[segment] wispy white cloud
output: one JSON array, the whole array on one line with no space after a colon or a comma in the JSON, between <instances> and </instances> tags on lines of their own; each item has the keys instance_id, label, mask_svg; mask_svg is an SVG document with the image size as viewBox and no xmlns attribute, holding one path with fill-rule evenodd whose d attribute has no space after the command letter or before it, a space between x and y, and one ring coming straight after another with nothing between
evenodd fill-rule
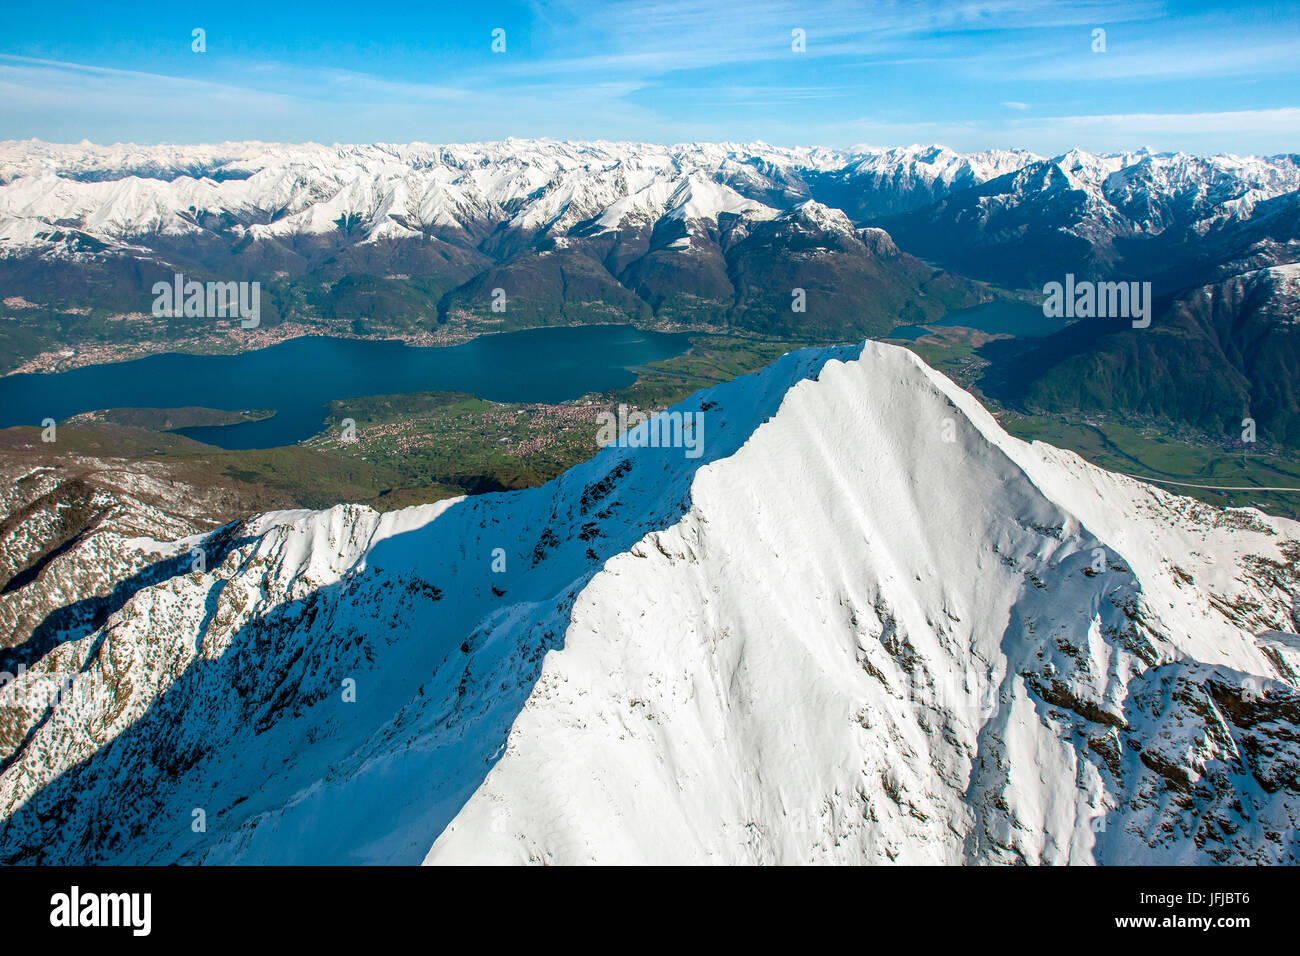
<instances>
[{"instance_id":1,"label":"wispy white cloud","mask_svg":"<svg viewBox=\"0 0 1300 956\"><path fill-rule=\"evenodd\" d=\"M1143 134L1173 134L1183 137L1215 137L1225 134L1268 135L1287 134L1294 135L1300 128L1300 108L1287 107L1274 109L1184 113L1139 113L1063 116L1024 121L1014 127L1023 131L1051 130L1084 135L1101 134L1127 138Z\"/></svg>"},{"instance_id":2,"label":"wispy white cloud","mask_svg":"<svg viewBox=\"0 0 1300 956\"><path fill-rule=\"evenodd\" d=\"M945 122L893 123L864 118L850 124L858 140L887 146L904 142L941 143L963 151L1003 147L1023 147L1044 155L1056 155L1077 147L1097 152L1124 151L1146 146L1159 150L1207 153L1270 154L1285 151L1276 144L1293 141L1295 130L1300 129L1300 108L1178 113L1141 113L1013 117L997 120Z\"/></svg>"},{"instance_id":3,"label":"wispy white cloud","mask_svg":"<svg viewBox=\"0 0 1300 956\"><path fill-rule=\"evenodd\" d=\"M0 54L0 96L6 104L6 128L0 135L35 136L53 140L208 142L233 139L344 141L368 140L405 141L420 139L438 141L553 135L598 138L607 127L625 136L633 125L652 126L657 118L625 100L637 85L626 81L573 84L554 83L530 91L397 82L368 74L334 69L306 70L263 63L257 71L232 70L242 78L259 84L200 79ZM133 133L141 116L149 117L152 136ZM584 122L574 124L575 112Z\"/></svg>"},{"instance_id":4,"label":"wispy white cloud","mask_svg":"<svg viewBox=\"0 0 1300 956\"><path fill-rule=\"evenodd\" d=\"M1300 39L1254 35L1172 40L1155 35L1123 39L1110 35L1106 52L1079 56L1045 55L1012 71L1010 76L1025 81L1059 80L1063 81L1204 78L1298 72L1297 51L1300 47Z\"/></svg>"},{"instance_id":5,"label":"wispy white cloud","mask_svg":"<svg viewBox=\"0 0 1300 956\"><path fill-rule=\"evenodd\" d=\"M1159 19L1166 12L1165 4L1156 0L1061 2L1057 0L962 0L946 3L911 0L866 4L858 0L832 0L812 6L775 0L656 0L650 3L616 0L595 5L579 2L535 4L555 42L546 45L556 55L543 55L534 60L502 63L502 70L513 75L556 75L593 72L630 72L652 77L672 71L724 66L744 62L789 61L793 29L804 32L806 58L879 57L893 53L921 57L952 41L978 39L997 31L1022 32ZM989 56L987 49L969 55Z\"/></svg>"},{"instance_id":6,"label":"wispy white cloud","mask_svg":"<svg viewBox=\"0 0 1300 956\"><path fill-rule=\"evenodd\" d=\"M906 0L868 4L836 0L810 8L772 0L567 2L535 4L530 32L512 32L509 54L453 56L425 82L414 71L347 69L312 62L225 56L203 61L204 73L183 75L0 54L0 92L6 107L0 134L76 140L210 141L221 139L444 141L529 136L646 140L757 139L784 143L941 142L967 149L1020 145L1042 152L1136 147L1279 152L1296 148L1296 126L1286 127L1288 106L1276 78L1300 69L1289 35L1260 22L1224 30L1219 17L1181 17L1172 31L1163 1L962 0L945 4ZM1109 30L1106 54L1090 53L1091 28L1101 22ZM1222 77L1269 78L1267 88L1221 83ZM807 53L790 50L790 30L806 30ZM1219 111L1176 112L1201 102ZM1140 115L1131 108L1148 102L1160 108Z\"/></svg>"}]
</instances>

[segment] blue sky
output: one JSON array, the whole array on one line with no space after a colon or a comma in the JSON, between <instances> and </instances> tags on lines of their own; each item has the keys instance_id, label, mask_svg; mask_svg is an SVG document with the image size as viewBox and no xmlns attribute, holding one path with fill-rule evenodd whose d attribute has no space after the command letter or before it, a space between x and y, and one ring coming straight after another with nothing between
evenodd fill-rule
<instances>
[{"instance_id":1,"label":"blue sky","mask_svg":"<svg viewBox=\"0 0 1300 956\"><path fill-rule=\"evenodd\" d=\"M1097 151L1149 147L1204 152L1269 153L1300 151L1300 4L1161 2L1151 0L892 2L562 2L280 3L233 0L192 12L170 3L63 0L59 3L10 5L0 37L0 139L149 143L239 140L343 142L460 142L522 137L655 141L719 140L838 146L940 142L962 150L1017 146L1051 154L1076 146ZM206 52L192 52L193 28L206 31ZM505 53L492 52L492 30L505 29ZM804 30L806 51L792 51L792 30ZM1094 52L1093 30L1105 29L1105 52Z\"/></svg>"}]
</instances>

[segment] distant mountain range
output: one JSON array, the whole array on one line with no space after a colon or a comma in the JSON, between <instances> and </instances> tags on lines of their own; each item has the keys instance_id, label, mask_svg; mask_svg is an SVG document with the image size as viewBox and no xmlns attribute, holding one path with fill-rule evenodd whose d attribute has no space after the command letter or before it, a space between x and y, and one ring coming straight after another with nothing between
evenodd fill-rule
<instances>
[{"instance_id":1,"label":"distant mountain range","mask_svg":"<svg viewBox=\"0 0 1300 956\"><path fill-rule=\"evenodd\" d=\"M1300 235L1295 231L1300 173L1300 156L1288 155L1268 158L1208 157L1143 152L1100 156L1074 150L1056 158L1030 160L1019 169L887 219L885 224L905 248L974 276L1017 288L1038 288L1069 273L1088 279L1151 281L1160 294L1250 269L1300 259Z\"/></svg>"},{"instance_id":2,"label":"distant mountain range","mask_svg":"<svg viewBox=\"0 0 1300 956\"><path fill-rule=\"evenodd\" d=\"M1076 150L1052 159L1033 160L1019 169L884 221L903 248L961 273L1008 286L1035 289L1073 274L1078 280L1150 282L1159 306L1151 328L1135 329L1126 318L1086 320L1033 343L1034 347L994 366L982 384L992 394L1035 408L1056 411L1098 410L1171 419L1222 434L1239 435L1245 418L1257 421L1261 436L1300 447L1300 292L1295 267L1300 252L1300 156L1250 157L1135 154L1096 156ZM1007 354L995 344L986 350L994 357Z\"/></svg>"},{"instance_id":3,"label":"distant mountain range","mask_svg":"<svg viewBox=\"0 0 1300 956\"><path fill-rule=\"evenodd\" d=\"M298 310L325 318L396 317L427 326L458 319L510 329L539 324L621 320L706 324L822 337L882 334L904 319L918 322L991 297L981 285L928 267L816 196L857 197L847 208L857 217L905 209L1020 165L1028 153L961 155L939 147L865 153L704 144L669 147L634 144L509 141L490 145L325 147L234 144L212 147L54 147L38 143L0 143L0 274L9 289L34 300L85 306L87 297L119 309L142 308L153 280L177 269L218 279L286 278L268 319ZM506 312L492 313L492 289L506 293ZM804 289L802 312L793 308L794 289Z\"/></svg>"},{"instance_id":4,"label":"distant mountain range","mask_svg":"<svg viewBox=\"0 0 1300 956\"><path fill-rule=\"evenodd\" d=\"M672 146L510 140L498 144L329 146L240 143L211 146L54 146L37 142L0 143L0 282L8 295L53 308L146 310L152 283L181 270L197 278L260 279L268 286L263 322L297 318L430 330L449 325L476 331L606 321L751 331L809 341L839 341L936 320L948 311L992 299L997 285L1031 297L1067 274L1100 281L1150 281L1158 300L1150 330L1090 319L1018 350L993 351L988 387L1038 407L1140 412L1221 430L1249 414L1268 438L1300 444L1300 374L1294 361L1300 300L1284 266L1300 261L1300 155L1203 157L1148 152L1096 155L1077 150L1050 159L1015 150L964 155L939 146L846 150L696 143ZM0 328L0 345L18 351L14 328ZM503 313L491 309L498 288L508 303Z\"/></svg>"}]
</instances>

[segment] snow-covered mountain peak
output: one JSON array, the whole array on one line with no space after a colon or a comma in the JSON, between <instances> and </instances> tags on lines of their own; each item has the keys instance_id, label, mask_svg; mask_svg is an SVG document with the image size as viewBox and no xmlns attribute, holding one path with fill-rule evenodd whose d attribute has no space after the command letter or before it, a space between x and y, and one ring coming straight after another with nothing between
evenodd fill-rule
<instances>
[{"instance_id":1,"label":"snow-covered mountain peak","mask_svg":"<svg viewBox=\"0 0 1300 956\"><path fill-rule=\"evenodd\" d=\"M669 197L666 218L672 219L717 221L719 214L745 215L757 219L774 218L779 213L759 202L747 199L728 186L714 181L702 175L693 173L684 178Z\"/></svg>"},{"instance_id":2,"label":"snow-covered mountain peak","mask_svg":"<svg viewBox=\"0 0 1300 956\"><path fill-rule=\"evenodd\" d=\"M782 218L802 223L820 231L852 235L856 232L854 225L842 211L812 200L808 200L794 207L782 216Z\"/></svg>"},{"instance_id":3,"label":"snow-covered mountain peak","mask_svg":"<svg viewBox=\"0 0 1300 956\"><path fill-rule=\"evenodd\" d=\"M1259 836L1292 831L1300 816L1299 752L1274 725L1300 698L1288 662L1300 525L1250 512L1222 512L1097 469L1071 454L1010 438L973 398L904 349L873 344L791 353L763 371L698 394L544 487L376 515L363 507L274 515L243 524L208 571L164 576L61 642L4 695L54 672L111 699L113 719L96 725L75 701L19 718L0 783L0 859L127 861L956 862L1296 859L1298 847ZM672 421L700 438L698 457L649 435ZM207 808L208 833L190 831L193 807ZM57 805L61 827L42 824Z\"/></svg>"}]
</instances>

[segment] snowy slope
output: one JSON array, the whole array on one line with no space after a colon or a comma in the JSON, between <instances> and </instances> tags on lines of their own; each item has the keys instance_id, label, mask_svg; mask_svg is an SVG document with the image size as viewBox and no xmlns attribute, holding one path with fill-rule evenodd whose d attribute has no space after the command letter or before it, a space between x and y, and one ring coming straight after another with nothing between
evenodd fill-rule
<instances>
[{"instance_id":1,"label":"snowy slope","mask_svg":"<svg viewBox=\"0 0 1300 956\"><path fill-rule=\"evenodd\" d=\"M690 511L678 525L608 563L579 598L565 643L512 732L505 756L435 846L427 862L614 862L981 861L1082 862L1105 856L1192 860L1201 852L1189 842L1165 845L1149 826L1160 813L1160 779L1129 757L1127 793L1083 745L1140 718L1130 696L1163 671L1182 679L1187 657L1217 666L1228 683L1252 673L1261 688L1278 675L1248 632L1216 610L1211 594L1187 594L1164 555L1176 555L1218 595L1250 593L1239 562L1261 543L1259 534L1224 528L1210 514L1167 532L1167 512L1199 507L1099 471L1067 453L1010 440L976 403L904 353L873 345L874 359L825 368L818 384L797 386L781 411L734 458L696 478ZM1294 826L1297 755L1291 730L1289 797L1278 801L1247 783L1244 796L1274 810L1234 852L1278 853L1255 845L1265 828ZM1184 714L1160 714L1151 733L1201 734L1167 724ZM1105 551L1105 572L1086 573L1095 547ZM939 438L946 418L958 425L955 443ZM1286 620L1286 600L1276 594L1270 613ZM1279 694L1295 711L1294 685ZM1033 687L1050 687L1053 709Z\"/></svg>"},{"instance_id":2,"label":"snowy slope","mask_svg":"<svg viewBox=\"0 0 1300 956\"><path fill-rule=\"evenodd\" d=\"M1299 524L1246 511L1220 511L1099 470L1067 452L1010 438L975 401L906 350L871 344L789 354L766 370L696 395L678 409L703 413L704 456L691 460L673 448L610 448L540 489L455 500L380 516L359 507L265 515L231 530L220 562L139 589L97 629L75 632L0 694L5 707L47 671L73 675L88 692L21 716L17 746L0 767L0 858L8 861L365 862L1191 862L1299 859Z\"/></svg>"}]
</instances>

